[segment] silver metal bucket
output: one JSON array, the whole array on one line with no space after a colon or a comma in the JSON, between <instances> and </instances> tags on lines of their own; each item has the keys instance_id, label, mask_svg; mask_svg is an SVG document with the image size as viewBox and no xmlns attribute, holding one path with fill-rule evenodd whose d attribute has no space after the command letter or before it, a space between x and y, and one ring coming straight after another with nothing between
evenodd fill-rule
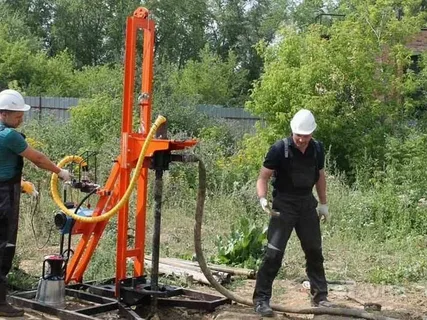
<instances>
[{"instance_id":1,"label":"silver metal bucket","mask_svg":"<svg viewBox=\"0 0 427 320\"><path fill-rule=\"evenodd\" d=\"M39 302L56 308L65 308L65 283L63 279L43 279L42 277L39 281L36 295L35 299Z\"/></svg>"},{"instance_id":2,"label":"silver metal bucket","mask_svg":"<svg viewBox=\"0 0 427 320\"><path fill-rule=\"evenodd\" d=\"M65 283L64 278L65 272L65 258L61 255L49 255L45 257L43 263L42 276L39 281L35 299L40 303L57 308L65 308Z\"/></svg>"}]
</instances>

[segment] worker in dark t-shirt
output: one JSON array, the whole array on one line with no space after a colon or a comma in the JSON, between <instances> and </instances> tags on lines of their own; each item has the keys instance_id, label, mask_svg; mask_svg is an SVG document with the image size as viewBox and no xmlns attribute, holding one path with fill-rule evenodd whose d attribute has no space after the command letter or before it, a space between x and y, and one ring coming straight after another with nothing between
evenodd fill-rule
<instances>
[{"instance_id":1,"label":"worker in dark t-shirt","mask_svg":"<svg viewBox=\"0 0 427 320\"><path fill-rule=\"evenodd\" d=\"M313 115L309 110L303 109L296 113L291 121L292 135L272 145L266 156L257 181L257 193L263 210L271 214L268 230L268 242L264 258L257 275L257 279L253 297L255 311L262 316L266 317L273 316L273 312L270 306L270 301L272 294L272 284L281 266L286 246L291 234L294 228L299 239L306 258L306 271L309 279L313 305L327 307L333 306L327 299L327 284L324 270L320 226L320 220L326 221L328 217L328 209L326 195L326 182L324 168L324 149L322 144L311 137L317 126ZM271 208L267 200L268 182L272 178L273 192L273 200ZM312 191L315 185L320 204L315 198Z\"/></svg>"}]
</instances>

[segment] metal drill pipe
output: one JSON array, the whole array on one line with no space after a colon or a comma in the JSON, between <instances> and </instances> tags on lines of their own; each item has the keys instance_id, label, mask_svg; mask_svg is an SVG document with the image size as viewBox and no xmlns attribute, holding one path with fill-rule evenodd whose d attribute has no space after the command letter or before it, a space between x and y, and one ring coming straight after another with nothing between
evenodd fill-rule
<instances>
[{"instance_id":1,"label":"metal drill pipe","mask_svg":"<svg viewBox=\"0 0 427 320\"><path fill-rule=\"evenodd\" d=\"M152 246L152 258L151 281L151 291L158 291L159 289L158 283L159 263L160 238L161 220L161 206L162 202L163 180L163 170L155 170L154 198L154 226ZM157 312L157 297L155 294L152 298L152 302L151 306L153 315Z\"/></svg>"}]
</instances>

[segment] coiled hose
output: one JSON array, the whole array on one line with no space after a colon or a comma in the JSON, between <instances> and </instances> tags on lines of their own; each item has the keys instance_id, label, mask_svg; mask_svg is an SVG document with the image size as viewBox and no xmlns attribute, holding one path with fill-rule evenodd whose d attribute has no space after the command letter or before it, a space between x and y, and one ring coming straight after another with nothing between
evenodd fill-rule
<instances>
[{"instance_id":1,"label":"coiled hose","mask_svg":"<svg viewBox=\"0 0 427 320\"><path fill-rule=\"evenodd\" d=\"M207 265L202 248L201 233L204 207L206 192L206 170L202 161L197 156L186 157L188 162L198 162L199 174L199 183L195 216L194 237L194 241L196 256L200 267L203 273L210 283L216 290L227 298L241 304L251 306L253 305L252 300L246 299L239 296L228 290L216 281ZM369 313L363 310L340 308L331 308L319 307L300 309L288 307L276 304L272 304L271 306L274 310L285 313L302 314L325 315L323 314L356 317L374 320L397 320L397 319Z\"/></svg>"},{"instance_id":2,"label":"coiled hose","mask_svg":"<svg viewBox=\"0 0 427 320\"><path fill-rule=\"evenodd\" d=\"M60 196L58 190L58 175L54 173L52 175L50 184L52 197L54 201L62 211L73 219L77 221L89 223L95 223L109 219L119 211L127 202L137 183L138 178L139 178L143 163L148 147L153 137L159 126L167 120L162 116L158 116L151 128L143 145L131 180L127 189L124 195L116 205L109 211L97 216L91 217L79 216L73 211L67 209ZM70 163L74 163L83 164L83 159L79 156L67 156L59 162L57 166L61 168Z\"/></svg>"}]
</instances>

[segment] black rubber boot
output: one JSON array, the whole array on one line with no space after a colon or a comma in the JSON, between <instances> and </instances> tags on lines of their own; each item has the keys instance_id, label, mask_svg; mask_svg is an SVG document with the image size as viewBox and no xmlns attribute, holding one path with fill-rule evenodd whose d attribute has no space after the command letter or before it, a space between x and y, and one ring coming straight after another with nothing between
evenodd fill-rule
<instances>
[{"instance_id":1,"label":"black rubber boot","mask_svg":"<svg viewBox=\"0 0 427 320\"><path fill-rule=\"evenodd\" d=\"M0 317L22 317L24 314L24 310L20 309L14 307L6 301L6 297L7 291L6 284L0 284Z\"/></svg>"},{"instance_id":2,"label":"black rubber boot","mask_svg":"<svg viewBox=\"0 0 427 320\"><path fill-rule=\"evenodd\" d=\"M338 307L337 305L331 302L325 298L317 302L313 301L312 302L312 306L317 307L333 308Z\"/></svg>"},{"instance_id":3,"label":"black rubber boot","mask_svg":"<svg viewBox=\"0 0 427 320\"><path fill-rule=\"evenodd\" d=\"M271 307L270 306L268 301L257 301L254 306L255 312L263 317L273 317L274 315L274 313Z\"/></svg>"},{"instance_id":4,"label":"black rubber boot","mask_svg":"<svg viewBox=\"0 0 427 320\"><path fill-rule=\"evenodd\" d=\"M20 317L24 316L24 310L13 307L12 305L6 302L1 304L0 305L0 317Z\"/></svg>"}]
</instances>

